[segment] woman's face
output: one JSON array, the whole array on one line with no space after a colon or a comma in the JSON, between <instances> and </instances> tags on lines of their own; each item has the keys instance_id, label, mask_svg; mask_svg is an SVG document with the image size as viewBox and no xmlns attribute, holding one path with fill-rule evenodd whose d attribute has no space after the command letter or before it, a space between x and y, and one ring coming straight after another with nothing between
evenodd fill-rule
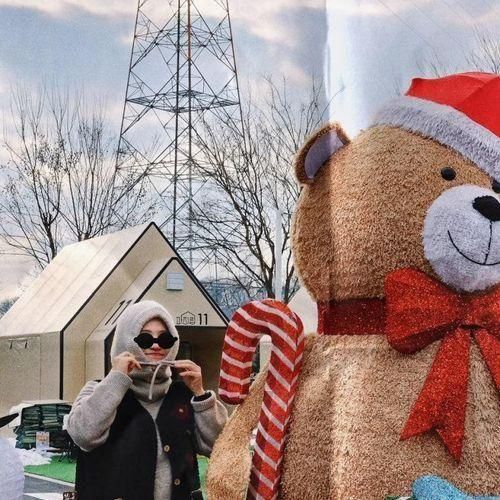
<instances>
[{"instance_id":1,"label":"woman's face","mask_svg":"<svg viewBox=\"0 0 500 500\"><path fill-rule=\"evenodd\" d=\"M145 323L140 333L145 333L150 334L153 338L157 338L163 333L168 331L167 327L164 322L159 319L155 318ZM144 353L148 359L153 362L157 362L163 359L168 353L171 350L162 348L157 344L155 342L151 347L143 350Z\"/></svg>"}]
</instances>

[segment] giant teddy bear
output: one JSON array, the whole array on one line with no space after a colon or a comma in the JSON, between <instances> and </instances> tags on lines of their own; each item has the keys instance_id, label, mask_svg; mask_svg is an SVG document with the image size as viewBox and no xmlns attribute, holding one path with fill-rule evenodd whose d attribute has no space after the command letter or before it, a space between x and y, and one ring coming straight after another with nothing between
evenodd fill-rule
<instances>
[{"instance_id":1,"label":"giant teddy bear","mask_svg":"<svg viewBox=\"0 0 500 500\"><path fill-rule=\"evenodd\" d=\"M260 498L311 499L380 499L397 494L410 494L411 485L419 476L430 474L441 476L472 495L500 494L500 416L498 394L500 374L500 75L467 73L432 79L414 79L407 94L384 105L369 128L350 141L338 123L327 126L314 135L298 154L295 169L302 189L294 220L293 241L294 259L303 284L318 304L318 333L307 335L300 355L296 388L290 416L286 418L286 442L281 450L269 431L275 421L263 391L276 392L266 381L267 373L260 375L224 430L214 448L208 474L208 491L210 500L236 500L248 496L259 497L249 484L252 459L248 444L254 427L276 453L272 460L254 455L252 482L263 481L273 485L259 470L273 464L278 467L279 484L273 493L260 494ZM295 342L301 343L299 320L283 310L278 312L294 328ZM226 353L226 361L245 368L248 361L230 360ZM249 331L237 326L242 335L250 336ZM231 339L224 349L235 348ZM267 427L258 426L259 418Z\"/></svg>"}]
</instances>

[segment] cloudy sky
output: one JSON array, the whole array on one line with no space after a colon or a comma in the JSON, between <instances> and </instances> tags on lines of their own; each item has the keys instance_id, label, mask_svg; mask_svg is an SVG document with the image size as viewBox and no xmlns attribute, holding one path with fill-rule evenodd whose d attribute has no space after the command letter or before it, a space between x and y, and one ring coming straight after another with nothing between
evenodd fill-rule
<instances>
[{"instance_id":1,"label":"cloudy sky","mask_svg":"<svg viewBox=\"0 0 500 500\"><path fill-rule=\"evenodd\" d=\"M97 94L105 98L112 118L119 121L124 96L137 4L135 0L5 0L0 0L0 92L3 108L7 102L10 86L18 81L29 86L42 81L51 84L56 81L60 84L85 88L86 92ZM303 85L311 73L321 73L323 48L326 36L326 20L323 0L261 0L255 3L244 0L231 0L230 7L240 78L242 86L264 74L285 75L290 84ZM210 11L210 4L217 0L194 0L201 10ZM148 0L148 4L160 9L171 0Z\"/></svg>"},{"instance_id":2,"label":"cloudy sky","mask_svg":"<svg viewBox=\"0 0 500 500\"><path fill-rule=\"evenodd\" d=\"M384 101L398 92L405 92L413 76L434 76L430 70L431 65L437 65L445 72L469 71L474 69L469 61L471 53L481 58L481 48L478 39L478 33L496 42L497 58L500 59L500 3L496 0L345 0L339 1L331 0L327 2L329 66L325 72L331 90L343 86L345 90L339 96L333 109L334 117L340 119L351 134L369 125L371 116Z\"/></svg>"},{"instance_id":3,"label":"cloudy sky","mask_svg":"<svg viewBox=\"0 0 500 500\"><path fill-rule=\"evenodd\" d=\"M18 86L30 88L58 86L84 92L88 96L96 96L105 107L112 128L119 133L137 5L137 0L0 0L0 114L3 130L11 125L9 101L12 88ZM258 92L262 77L270 75L277 79L285 77L290 88L299 90L307 85L312 74L321 77L326 36L326 21L324 0L261 0L254 2L243 0L230 0L230 9L240 83L244 96L249 87ZM14 295L31 264L29 260L2 256L0 260L0 299ZM171 0L148 0L149 9L157 9L159 20ZM198 8L209 16L215 0L193 0ZM0 152L0 159L5 159L5 152Z\"/></svg>"},{"instance_id":4,"label":"cloudy sky","mask_svg":"<svg viewBox=\"0 0 500 500\"><path fill-rule=\"evenodd\" d=\"M430 62L437 62L445 68L467 70L466 55L477 49L477 30L500 39L500 8L495 0L229 0L240 81L244 94L249 86L258 87L263 75L270 75L277 79L285 78L289 86L298 91L307 87L312 74L323 78L331 96L343 89L332 104L332 118L343 122L350 135L368 125L371 115L382 102L407 87L411 77L425 73ZM82 90L88 95L97 96L105 107L112 127L119 131L137 3L132 0L0 0L0 115L4 128L9 126L9 96L13 86L57 85ZM0 299L14 294L29 266L29 262L2 256L0 260ZM194 0L201 10L210 8L211 0ZM147 0L160 8L172 0Z\"/></svg>"}]
</instances>

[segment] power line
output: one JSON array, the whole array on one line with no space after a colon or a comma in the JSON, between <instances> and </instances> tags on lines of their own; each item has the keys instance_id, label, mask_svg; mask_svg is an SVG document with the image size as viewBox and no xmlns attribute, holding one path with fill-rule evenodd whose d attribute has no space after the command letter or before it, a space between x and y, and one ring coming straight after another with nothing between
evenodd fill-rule
<instances>
[{"instance_id":1,"label":"power line","mask_svg":"<svg viewBox=\"0 0 500 500\"><path fill-rule=\"evenodd\" d=\"M431 49L437 59L440 59L433 45L429 41L401 16L389 6L385 2L384 0L377 0L380 4L393 14L397 19L409 29Z\"/></svg>"},{"instance_id":2,"label":"power line","mask_svg":"<svg viewBox=\"0 0 500 500\"><path fill-rule=\"evenodd\" d=\"M444 26L434 20L434 17L433 17L428 14L415 3L414 7L433 24L439 29L444 31L450 35L450 38L454 40L456 44L460 46L462 49L466 49L466 47L462 42L458 40L452 32Z\"/></svg>"},{"instance_id":3,"label":"power line","mask_svg":"<svg viewBox=\"0 0 500 500\"><path fill-rule=\"evenodd\" d=\"M475 11L471 12L466 9L459 0L456 0L454 5L458 5L471 19L475 19L476 18L472 15L476 13ZM500 20L500 16L496 13L494 8L491 8L491 7L488 3L488 6L492 12L495 17ZM468 4L463 4L466 5Z\"/></svg>"}]
</instances>

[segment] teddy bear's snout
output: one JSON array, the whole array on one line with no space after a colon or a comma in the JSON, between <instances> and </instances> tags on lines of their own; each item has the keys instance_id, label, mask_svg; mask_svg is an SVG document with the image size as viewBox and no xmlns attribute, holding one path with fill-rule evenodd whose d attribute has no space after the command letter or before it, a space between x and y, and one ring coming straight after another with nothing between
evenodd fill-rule
<instances>
[{"instance_id":1,"label":"teddy bear's snout","mask_svg":"<svg viewBox=\"0 0 500 500\"><path fill-rule=\"evenodd\" d=\"M473 208L479 212L483 216L492 222L500 221L500 203L495 197L491 196L481 196L474 199L473 204Z\"/></svg>"},{"instance_id":2,"label":"teddy bear's snout","mask_svg":"<svg viewBox=\"0 0 500 500\"><path fill-rule=\"evenodd\" d=\"M489 188L473 185L460 185L444 191L429 207L424 223L423 241L425 255L434 271L443 282L459 290L470 292L483 290L500 283L500 225L493 223L500 221L500 201Z\"/></svg>"}]
</instances>

